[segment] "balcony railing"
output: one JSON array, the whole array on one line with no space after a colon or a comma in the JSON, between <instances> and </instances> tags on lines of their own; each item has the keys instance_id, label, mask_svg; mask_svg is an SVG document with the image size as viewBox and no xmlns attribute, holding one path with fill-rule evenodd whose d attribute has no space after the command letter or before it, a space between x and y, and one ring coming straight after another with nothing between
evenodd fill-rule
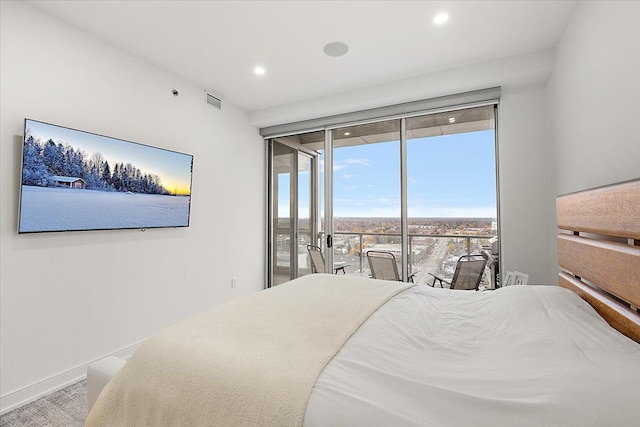
<instances>
[{"instance_id":1,"label":"balcony railing","mask_svg":"<svg viewBox=\"0 0 640 427\"><path fill-rule=\"evenodd\" d=\"M429 273L451 278L458 258L466 254L479 253L489 245L489 239L494 238L495 234L409 234L408 262L409 274L417 271L416 282L422 283L431 282L432 278ZM348 273L361 273L365 275L370 274L366 258L367 250L377 250L393 252L399 262L401 258L401 234L395 233L339 232L335 232L333 238L334 262L344 262L350 266L346 268ZM319 237L320 242L324 241L322 233Z\"/></svg>"}]
</instances>

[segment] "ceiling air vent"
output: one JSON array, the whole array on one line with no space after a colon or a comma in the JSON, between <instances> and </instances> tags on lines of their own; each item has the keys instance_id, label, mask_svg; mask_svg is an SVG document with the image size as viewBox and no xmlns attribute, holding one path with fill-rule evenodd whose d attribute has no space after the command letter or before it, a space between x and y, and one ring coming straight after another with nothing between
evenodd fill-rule
<instances>
[{"instance_id":1,"label":"ceiling air vent","mask_svg":"<svg viewBox=\"0 0 640 427\"><path fill-rule=\"evenodd\" d=\"M210 94L205 92L206 94L206 102L207 104L217 108L220 109L221 109L221 99L218 98Z\"/></svg>"}]
</instances>

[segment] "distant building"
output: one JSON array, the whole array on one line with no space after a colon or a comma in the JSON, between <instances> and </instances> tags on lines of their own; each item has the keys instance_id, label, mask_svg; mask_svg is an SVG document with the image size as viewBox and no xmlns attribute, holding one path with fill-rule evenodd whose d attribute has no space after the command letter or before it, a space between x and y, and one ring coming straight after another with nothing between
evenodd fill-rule
<instances>
[{"instance_id":1,"label":"distant building","mask_svg":"<svg viewBox=\"0 0 640 427\"><path fill-rule=\"evenodd\" d=\"M84 189L86 188L86 183L83 179L76 177L54 176L51 178L59 185L69 187L69 188Z\"/></svg>"}]
</instances>

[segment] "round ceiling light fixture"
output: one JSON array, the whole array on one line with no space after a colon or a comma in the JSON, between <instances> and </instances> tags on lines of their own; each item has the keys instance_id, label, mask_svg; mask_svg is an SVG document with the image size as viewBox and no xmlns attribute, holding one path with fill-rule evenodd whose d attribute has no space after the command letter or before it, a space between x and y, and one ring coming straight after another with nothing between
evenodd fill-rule
<instances>
[{"instance_id":1,"label":"round ceiling light fixture","mask_svg":"<svg viewBox=\"0 0 640 427\"><path fill-rule=\"evenodd\" d=\"M326 55L333 57L337 57L345 55L349 49L348 45L342 42L331 42L324 46L323 50Z\"/></svg>"},{"instance_id":2,"label":"round ceiling light fixture","mask_svg":"<svg viewBox=\"0 0 640 427\"><path fill-rule=\"evenodd\" d=\"M254 73L257 75L264 75L266 72L265 68L261 66L256 66L254 69Z\"/></svg>"},{"instance_id":3,"label":"round ceiling light fixture","mask_svg":"<svg viewBox=\"0 0 640 427\"><path fill-rule=\"evenodd\" d=\"M434 18L434 23L438 25L442 25L443 24L447 21L449 17L447 13L438 13Z\"/></svg>"}]
</instances>

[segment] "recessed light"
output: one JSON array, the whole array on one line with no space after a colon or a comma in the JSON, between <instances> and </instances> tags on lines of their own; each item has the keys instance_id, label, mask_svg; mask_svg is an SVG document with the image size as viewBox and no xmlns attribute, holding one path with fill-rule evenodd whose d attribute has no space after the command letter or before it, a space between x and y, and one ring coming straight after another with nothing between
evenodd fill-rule
<instances>
[{"instance_id":1,"label":"recessed light","mask_svg":"<svg viewBox=\"0 0 640 427\"><path fill-rule=\"evenodd\" d=\"M333 57L337 57L345 55L349 49L348 45L342 42L331 42L324 46L323 50L326 55Z\"/></svg>"},{"instance_id":2,"label":"recessed light","mask_svg":"<svg viewBox=\"0 0 640 427\"><path fill-rule=\"evenodd\" d=\"M447 21L449 17L447 13L438 13L434 18L434 23L438 25L442 25L443 24Z\"/></svg>"},{"instance_id":3,"label":"recessed light","mask_svg":"<svg viewBox=\"0 0 640 427\"><path fill-rule=\"evenodd\" d=\"M450 118L448 119L449 123L455 123L456 119L452 117L453 118Z\"/></svg>"},{"instance_id":4,"label":"recessed light","mask_svg":"<svg viewBox=\"0 0 640 427\"><path fill-rule=\"evenodd\" d=\"M264 75L266 72L265 68L261 66L256 66L254 69L254 74L259 75Z\"/></svg>"},{"instance_id":5,"label":"recessed light","mask_svg":"<svg viewBox=\"0 0 640 427\"><path fill-rule=\"evenodd\" d=\"M350 134L350 132L346 132L345 131L344 136L349 136Z\"/></svg>"}]
</instances>

